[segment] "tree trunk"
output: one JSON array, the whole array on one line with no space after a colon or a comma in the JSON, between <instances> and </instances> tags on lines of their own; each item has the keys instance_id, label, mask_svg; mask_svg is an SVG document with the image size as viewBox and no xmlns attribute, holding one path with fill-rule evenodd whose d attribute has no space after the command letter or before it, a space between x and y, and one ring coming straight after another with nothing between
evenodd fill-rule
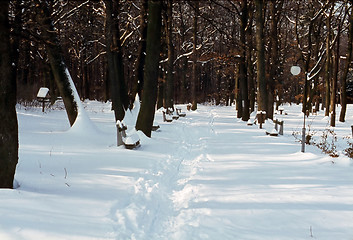
<instances>
[{"instance_id":1,"label":"tree trunk","mask_svg":"<svg viewBox=\"0 0 353 240\"><path fill-rule=\"evenodd\" d=\"M327 37L326 40L326 55L325 74L325 116L329 116L330 110L330 89L331 69L331 50L330 46L331 40L331 27L330 22L331 14L327 17L326 22Z\"/></svg>"},{"instance_id":2,"label":"tree trunk","mask_svg":"<svg viewBox=\"0 0 353 240\"><path fill-rule=\"evenodd\" d=\"M189 89L189 83L187 78L188 66L188 57L182 57L179 68L180 74L181 75L180 80L181 88L180 86L181 94L181 102L184 103L189 103L190 98ZM187 27L185 23L183 14L180 14L180 41L180 45L181 45L185 42L186 34ZM179 11L182 12L181 7L182 9L182 4L179 4Z\"/></svg>"},{"instance_id":3,"label":"tree trunk","mask_svg":"<svg viewBox=\"0 0 353 240\"><path fill-rule=\"evenodd\" d=\"M49 8L46 1L39 1L40 4L38 10L39 11L36 16L37 20L40 25L41 37L45 42L49 60L51 66L55 81L63 99L66 110L69 120L71 126L73 125L76 119L78 112L78 105L80 100L78 96L75 99L75 91L77 94L75 87L69 74L66 66L63 60L63 56L60 44L55 31L49 10Z\"/></svg>"},{"instance_id":4,"label":"tree trunk","mask_svg":"<svg viewBox=\"0 0 353 240\"><path fill-rule=\"evenodd\" d=\"M133 81L131 94L130 92L130 107L132 110L133 104L135 100L136 94L138 94L141 100L142 98L142 90L144 82L144 72L145 58L146 48L147 26L147 16L148 4L148 0L143 0L140 10L140 36L138 49L137 58L135 64L135 75Z\"/></svg>"},{"instance_id":5,"label":"tree trunk","mask_svg":"<svg viewBox=\"0 0 353 240\"><path fill-rule=\"evenodd\" d=\"M338 80L339 62L340 54L339 50L340 46L340 37L341 27L340 23L338 23L337 36L337 41L334 66L334 71L332 80L331 99L331 107L330 105L331 118L330 125L333 127L335 127L336 111L336 102L337 84Z\"/></svg>"},{"instance_id":6,"label":"tree trunk","mask_svg":"<svg viewBox=\"0 0 353 240\"><path fill-rule=\"evenodd\" d=\"M253 42L252 41L252 28L249 27L247 30L246 35L247 42L246 53L246 61L248 77L249 98L250 112L253 112L255 109L255 95L256 97L255 88L255 82L253 66L252 57Z\"/></svg>"},{"instance_id":7,"label":"tree trunk","mask_svg":"<svg viewBox=\"0 0 353 240\"><path fill-rule=\"evenodd\" d=\"M191 110L195 111L197 108L197 96L196 92L197 80L197 62L198 58L197 43L197 32L198 26L197 21L199 13L198 14L199 7L199 3L197 0L195 3L195 9L193 27L193 61L192 72L191 89L192 105Z\"/></svg>"},{"instance_id":8,"label":"tree trunk","mask_svg":"<svg viewBox=\"0 0 353 240\"><path fill-rule=\"evenodd\" d=\"M108 74L110 85L110 96L112 101L112 105L115 115L115 120L123 120L125 115L125 111L128 107L129 103L129 99L127 94L124 77L124 69L123 65L120 39L118 18L119 12L119 1L106 1L106 38L108 70Z\"/></svg>"},{"instance_id":9,"label":"tree trunk","mask_svg":"<svg viewBox=\"0 0 353 240\"><path fill-rule=\"evenodd\" d=\"M142 131L146 136L151 137L151 133L152 129L155 112L155 108L157 96L158 73L159 71L159 60L161 40L161 18L162 0L150 0L149 2L147 35L146 58L144 78L144 84L143 91L142 102L136 125L136 129Z\"/></svg>"},{"instance_id":10,"label":"tree trunk","mask_svg":"<svg viewBox=\"0 0 353 240\"><path fill-rule=\"evenodd\" d=\"M256 40L257 62L257 86L258 90L257 97L258 106L258 110L264 111L268 112L268 103L267 84L265 70L265 56L263 26L264 28L264 19L263 15L264 9L264 4L263 0L255 0L256 10Z\"/></svg>"},{"instance_id":11,"label":"tree trunk","mask_svg":"<svg viewBox=\"0 0 353 240\"><path fill-rule=\"evenodd\" d=\"M240 73L239 68L240 70L240 64L239 64L236 69L235 76L235 94L236 102L237 118L242 118L243 108L242 103L242 99L240 83ZM219 86L218 97L219 98L220 98L221 92L221 90ZM219 104L218 102L217 106Z\"/></svg>"},{"instance_id":12,"label":"tree trunk","mask_svg":"<svg viewBox=\"0 0 353 240\"><path fill-rule=\"evenodd\" d=\"M246 62L246 29L248 21L248 15L247 0L243 0L241 4L240 29L240 40L242 45L240 58L239 65L239 83L241 99L242 114L241 115L243 121L248 121L250 116L249 110L248 85L248 77Z\"/></svg>"},{"instance_id":13,"label":"tree trunk","mask_svg":"<svg viewBox=\"0 0 353 240\"><path fill-rule=\"evenodd\" d=\"M277 14L279 10L276 7L276 2L275 0L271 0L270 2L269 0L269 10L271 18L270 25L269 47L270 51L269 52L269 56L270 62L268 63L269 67L269 71L268 90L269 95L268 100L269 100L268 105L268 110L267 117L271 119L273 119L274 109L274 101L276 96L274 95L275 91L275 85L278 79L277 74L277 70L280 66L278 54L279 45L278 42L278 23Z\"/></svg>"},{"instance_id":14,"label":"tree trunk","mask_svg":"<svg viewBox=\"0 0 353 240\"><path fill-rule=\"evenodd\" d=\"M348 41L347 46L348 44L346 58L346 63L344 69L343 75L341 79L341 109L339 121L341 122L345 122L345 118L347 106L347 100L346 85L346 81L352 57L352 53L353 35L353 15L352 8L349 17L349 24ZM351 4L353 4L353 1L351 0Z\"/></svg>"},{"instance_id":15,"label":"tree trunk","mask_svg":"<svg viewBox=\"0 0 353 240\"><path fill-rule=\"evenodd\" d=\"M12 65L12 60L11 52L9 18L8 20L9 12L9 1L0 1L0 53L1 51L0 60L0 138L0 188L13 188L14 178L16 167L18 160L18 128L16 110L15 108L16 104L16 69Z\"/></svg>"},{"instance_id":16,"label":"tree trunk","mask_svg":"<svg viewBox=\"0 0 353 240\"><path fill-rule=\"evenodd\" d=\"M165 107L168 108L173 108L174 104L174 55L173 34L173 17L172 12L173 4L173 0L168 0L167 7L167 22L166 27L167 31L166 32L167 36L168 56L167 71L166 86Z\"/></svg>"}]
</instances>

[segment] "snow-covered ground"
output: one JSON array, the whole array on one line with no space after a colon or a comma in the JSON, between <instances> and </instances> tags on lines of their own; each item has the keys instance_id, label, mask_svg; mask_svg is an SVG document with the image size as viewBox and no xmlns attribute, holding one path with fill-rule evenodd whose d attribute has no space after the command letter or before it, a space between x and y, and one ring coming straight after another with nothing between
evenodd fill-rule
<instances>
[{"instance_id":1,"label":"snow-covered ground","mask_svg":"<svg viewBox=\"0 0 353 240\"><path fill-rule=\"evenodd\" d=\"M116 146L116 131L113 114L110 110L110 104L92 101L84 103L88 115L96 127L82 118L71 130L64 110L56 109L42 113L40 108L18 108L20 147L16 178L19 187L14 190L0 190L0 240L26 240L135 239L139 240L162 239L210 239L271 240L302 239L353 240L353 169L351 160L342 153L348 146L346 141L352 141L350 125L353 121L353 106L349 106L346 123L337 123L335 133L338 158L331 158L313 145L307 146L305 154L300 152L300 144L292 134L301 131L303 120L299 105L284 105L286 115L275 115L284 120L284 136L271 137L256 125L250 126L237 119L234 107L224 107L200 105L196 112L186 112L188 116L169 123L162 122L162 112L157 111L155 120L160 126L160 131L153 132L151 140L140 133L141 147L132 151ZM328 123L322 111L316 116L312 116L307 120L309 132L318 143ZM326 142L331 143L332 130ZM129 116L128 122L133 122L134 116ZM185 112L186 106L180 105Z\"/></svg>"}]
</instances>

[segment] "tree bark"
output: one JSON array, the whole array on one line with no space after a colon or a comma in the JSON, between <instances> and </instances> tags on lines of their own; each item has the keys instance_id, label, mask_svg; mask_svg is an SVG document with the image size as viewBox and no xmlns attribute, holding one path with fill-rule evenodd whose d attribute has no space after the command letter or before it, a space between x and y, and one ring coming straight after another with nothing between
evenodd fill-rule
<instances>
[{"instance_id":1,"label":"tree bark","mask_svg":"<svg viewBox=\"0 0 353 240\"><path fill-rule=\"evenodd\" d=\"M343 75L340 82L341 82L341 108L339 120L341 122L345 122L345 118L347 106L347 104L346 81L349 70L350 65L352 58L352 54L353 34L353 12L352 8L349 17L349 27L347 47L346 62L344 69ZM351 0L351 5L353 5L353 0Z\"/></svg>"},{"instance_id":2,"label":"tree bark","mask_svg":"<svg viewBox=\"0 0 353 240\"><path fill-rule=\"evenodd\" d=\"M167 31L166 32L167 36L168 56L167 70L166 85L165 106L167 108L174 108L174 56L173 34L173 17L172 12L173 4L173 0L168 0L167 7L167 22L166 27Z\"/></svg>"},{"instance_id":3,"label":"tree bark","mask_svg":"<svg viewBox=\"0 0 353 240\"><path fill-rule=\"evenodd\" d=\"M330 125L333 127L335 127L336 117L336 98L337 90L338 74L339 70L340 46L340 39L341 25L342 24L338 23L337 34L337 39L334 65L334 69L332 81L331 96L330 110L331 114Z\"/></svg>"},{"instance_id":4,"label":"tree bark","mask_svg":"<svg viewBox=\"0 0 353 240\"><path fill-rule=\"evenodd\" d=\"M271 20L270 24L269 47L270 51L269 52L269 56L270 62L268 63L269 67L268 91L269 95L268 100L268 107L267 118L273 119L274 110L275 90L275 85L278 79L277 74L277 70L280 64L279 62L278 51L279 47L278 40L278 21L277 16L278 11L278 6L276 7L276 0L269 0L269 12Z\"/></svg>"},{"instance_id":5,"label":"tree bark","mask_svg":"<svg viewBox=\"0 0 353 240\"><path fill-rule=\"evenodd\" d=\"M249 98L250 112L253 112L255 109L255 99L256 95L255 90L256 87L254 73L252 58L253 41L252 38L252 28L248 27L246 34L247 47L246 48L246 61L248 77ZM249 19L250 22L253 19ZM248 24L251 25L251 23Z\"/></svg>"},{"instance_id":6,"label":"tree bark","mask_svg":"<svg viewBox=\"0 0 353 240\"><path fill-rule=\"evenodd\" d=\"M248 22L248 13L247 0L243 0L241 3L240 29L240 40L242 45L240 58L239 65L239 83L241 99L241 106L242 112L241 116L243 121L248 121L250 116L249 109L248 84L248 76L246 62L246 29Z\"/></svg>"},{"instance_id":7,"label":"tree bark","mask_svg":"<svg viewBox=\"0 0 353 240\"><path fill-rule=\"evenodd\" d=\"M264 9L264 4L263 0L255 0L256 12L256 41L257 63L257 86L258 90L257 94L258 110L264 111L268 112L268 103L267 84L265 70L265 49L263 29L264 27L264 19L263 15Z\"/></svg>"},{"instance_id":8,"label":"tree bark","mask_svg":"<svg viewBox=\"0 0 353 240\"><path fill-rule=\"evenodd\" d=\"M78 114L78 103L77 103L80 99L75 99L74 95L76 90L71 78L70 78L67 67L64 62L63 55L60 44L55 31L49 10L48 3L45 1L37 0L39 3L38 12L36 15L37 20L40 26L41 36L44 41L45 42L49 60L51 66L55 81L62 97L66 110L69 120L71 127L75 121Z\"/></svg>"},{"instance_id":9,"label":"tree bark","mask_svg":"<svg viewBox=\"0 0 353 240\"><path fill-rule=\"evenodd\" d=\"M147 38L146 53L146 58L144 78L144 83L142 101L140 110L136 124L136 129L142 131L147 137L151 137L151 133L152 129L155 112L155 108L157 96L158 75L159 69L159 60L161 40L161 18L162 0L150 0L148 4L149 5L148 16Z\"/></svg>"},{"instance_id":10,"label":"tree bark","mask_svg":"<svg viewBox=\"0 0 353 240\"><path fill-rule=\"evenodd\" d=\"M241 90L240 81L240 62L239 64L236 68L235 73L235 94L236 102L237 118L242 118L243 111L242 100ZM218 101L216 101L216 105L219 105L220 103L221 88L219 85L218 89L219 89L217 96ZM220 80L219 81L220 83Z\"/></svg>"},{"instance_id":11,"label":"tree bark","mask_svg":"<svg viewBox=\"0 0 353 240\"><path fill-rule=\"evenodd\" d=\"M331 70L332 69L331 66L332 61L331 60L332 56L331 55L331 50L330 46L331 42L331 26L330 21L332 12L332 8L329 16L327 16L326 23L327 34L326 43L326 55L325 74L325 116L329 116L330 110L330 94Z\"/></svg>"},{"instance_id":12,"label":"tree bark","mask_svg":"<svg viewBox=\"0 0 353 240\"><path fill-rule=\"evenodd\" d=\"M0 138L0 188L14 188L14 178L16 167L18 160L18 128L16 110L15 108L16 104L16 77L15 70L12 66L12 62L10 38L10 29L8 15L9 17L9 1L0 1L0 53L1 51L0 60Z\"/></svg>"},{"instance_id":13,"label":"tree bark","mask_svg":"<svg viewBox=\"0 0 353 240\"><path fill-rule=\"evenodd\" d=\"M135 64L135 75L133 81L131 94L130 92L130 107L132 110L133 104L135 100L136 94L138 94L141 100L142 98L142 92L144 80L144 69L146 52L146 48L147 26L147 16L148 4L148 0L143 0L141 5L140 12L140 36L138 49L137 58Z\"/></svg>"},{"instance_id":14,"label":"tree bark","mask_svg":"<svg viewBox=\"0 0 353 240\"><path fill-rule=\"evenodd\" d=\"M199 3L197 0L195 3L195 9L193 27L193 59L192 72L191 89L192 105L191 110L195 111L197 108L197 97L196 93L197 79L197 62L198 58L197 43L197 32L198 26L197 22L199 13L198 14L199 7Z\"/></svg>"},{"instance_id":15,"label":"tree bark","mask_svg":"<svg viewBox=\"0 0 353 240\"><path fill-rule=\"evenodd\" d=\"M110 95L112 102L112 107L114 111L115 116L115 120L123 120L125 115L125 111L128 107L129 103L129 99L127 94L124 77L124 70L122 56L122 52L120 40L119 27L118 17L119 13L119 1L105 1L106 7L106 37L108 72L109 81L110 85Z\"/></svg>"}]
</instances>

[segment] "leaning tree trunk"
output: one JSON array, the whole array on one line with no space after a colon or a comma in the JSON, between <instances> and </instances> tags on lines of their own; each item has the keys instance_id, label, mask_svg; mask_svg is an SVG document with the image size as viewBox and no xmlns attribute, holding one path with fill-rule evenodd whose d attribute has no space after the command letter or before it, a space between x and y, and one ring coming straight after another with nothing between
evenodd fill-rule
<instances>
[{"instance_id":1,"label":"leaning tree trunk","mask_svg":"<svg viewBox=\"0 0 353 240\"><path fill-rule=\"evenodd\" d=\"M46 48L48 55L49 60L55 81L63 100L69 120L71 127L75 121L78 114L78 107L80 99L79 98L76 89L68 71L67 67L64 62L63 55L60 44L55 31L49 10L47 1L37 0L38 4L39 2L36 18L40 26L41 36L46 44Z\"/></svg>"},{"instance_id":2,"label":"leaning tree trunk","mask_svg":"<svg viewBox=\"0 0 353 240\"><path fill-rule=\"evenodd\" d=\"M158 74L159 70L159 60L161 40L161 20L162 0L150 0L149 2L147 35L146 58L144 78L144 82L142 100L140 111L138 117L136 124L136 129L142 131L146 136L151 137L151 133L152 129L155 112L155 108L157 97Z\"/></svg>"},{"instance_id":3,"label":"leaning tree trunk","mask_svg":"<svg viewBox=\"0 0 353 240\"><path fill-rule=\"evenodd\" d=\"M346 62L342 78L341 79L341 110L339 120L341 122L345 122L345 118L347 106L347 100L346 85L346 81L352 57L352 53L353 35L353 13L351 8L351 12L349 16L349 24L348 41L347 46L348 44L346 58ZM353 0L350 0L351 4L353 4Z\"/></svg>"},{"instance_id":4,"label":"leaning tree trunk","mask_svg":"<svg viewBox=\"0 0 353 240\"><path fill-rule=\"evenodd\" d=\"M257 61L257 84L258 92L257 94L258 110L267 111L268 101L267 86L265 70L265 56L263 26L264 28L264 19L263 15L264 9L264 4L263 0L255 0L256 10L256 39Z\"/></svg>"},{"instance_id":5,"label":"leaning tree trunk","mask_svg":"<svg viewBox=\"0 0 353 240\"><path fill-rule=\"evenodd\" d=\"M9 37L10 31L8 16L9 5L9 1L0 1L0 53L1 51L0 60L0 138L0 188L13 188L14 177L17 163L18 161L18 126L15 105L16 107L16 80L15 69L12 68L12 61L10 39Z\"/></svg>"}]
</instances>

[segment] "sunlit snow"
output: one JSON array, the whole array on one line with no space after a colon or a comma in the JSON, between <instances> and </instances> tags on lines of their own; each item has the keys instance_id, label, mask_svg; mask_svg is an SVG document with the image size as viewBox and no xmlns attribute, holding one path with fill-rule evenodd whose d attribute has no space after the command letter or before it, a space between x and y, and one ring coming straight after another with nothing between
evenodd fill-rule
<instances>
[{"instance_id":1,"label":"sunlit snow","mask_svg":"<svg viewBox=\"0 0 353 240\"><path fill-rule=\"evenodd\" d=\"M321 153L320 149L313 146L306 146L306 152L302 154L300 144L293 135L301 131L303 120L299 105L283 105L283 115L274 115L284 121L284 135L275 137L264 134L267 128L272 126L267 122L262 129L237 119L235 107L198 105L198 111L186 111L186 105L178 105L187 115L169 123L163 122L162 111L156 111L155 123L161 126L158 131L152 133L152 138L147 138L140 132L141 147L135 150L127 150L123 146L117 147L115 119L109 103L86 101L83 106L90 121L80 115L71 130L65 111L56 106L42 113L40 108L26 108L18 106L19 133L20 145L16 179L19 186L16 190L0 189L0 240L26 240L135 239L139 240L162 239L212 239L269 240L304 239L353 240L353 178L351 160L342 153L348 147L347 142L352 140L350 125L353 121L353 108L349 105L346 124L338 122L335 129L338 158L332 158ZM318 142L324 128L328 127L328 119L320 113L307 119L307 130ZM125 121L131 127L136 120L138 110L127 113Z\"/></svg>"}]
</instances>

